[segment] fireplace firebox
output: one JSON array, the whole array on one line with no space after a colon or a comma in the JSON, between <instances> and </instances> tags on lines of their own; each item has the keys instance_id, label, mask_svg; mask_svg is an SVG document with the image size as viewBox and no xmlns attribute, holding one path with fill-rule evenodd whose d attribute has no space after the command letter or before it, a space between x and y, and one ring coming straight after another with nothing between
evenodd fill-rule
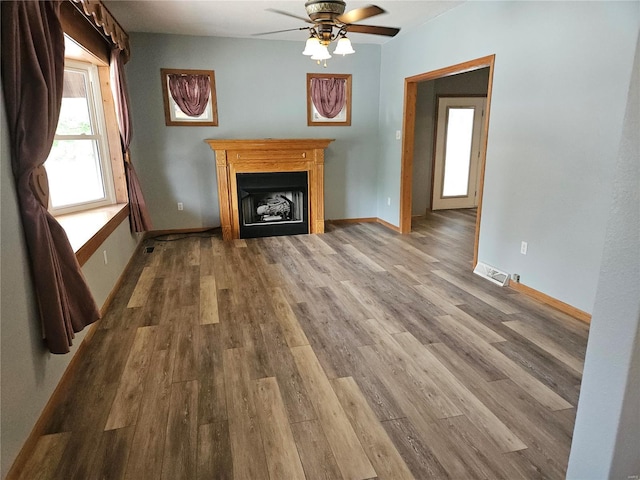
<instances>
[{"instance_id":1,"label":"fireplace firebox","mask_svg":"<svg viewBox=\"0 0 640 480\"><path fill-rule=\"evenodd\" d=\"M245 173L236 173L240 237L247 238L284 235L305 234L309 232L308 213L308 183L307 172Z\"/></svg>"}]
</instances>

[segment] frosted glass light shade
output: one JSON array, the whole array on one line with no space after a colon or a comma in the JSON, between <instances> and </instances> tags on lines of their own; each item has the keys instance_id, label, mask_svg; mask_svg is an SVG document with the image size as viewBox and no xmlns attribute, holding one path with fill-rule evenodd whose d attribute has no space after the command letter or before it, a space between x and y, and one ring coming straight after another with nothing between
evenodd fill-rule
<instances>
[{"instance_id":1,"label":"frosted glass light shade","mask_svg":"<svg viewBox=\"0 0 640 480\"><path fill-rule=\"evenodd\" d=\"M301 53L304 55L311 56L315 54L317 50L321 47L319 39L316 37L309 37L306 42L304 51Z\"/></svg>"},{"instance_id":2,"label":"frosted glass light shade","mask_svg":"<svg viewBox=\"0 0 640 480\"><path fill-rule=\"evenodd\" d=\"M319 46L317 50L311 57L312 60L325 60L331 58L331 56L329 52L327 47L325 45L319 44Z\"/></svg>"},{"instance_id":3,"label":"frosted glass light shade","mask_svg":"<svg viewBox=\"0 0 640 480\"><path fill-rule=\"evenodd\" d=\"M344 55L356 53L355 52L350 41L347 37L341 37L338 41L335 49L333 53L337 55Z\"/></svg>"}]
</instances>

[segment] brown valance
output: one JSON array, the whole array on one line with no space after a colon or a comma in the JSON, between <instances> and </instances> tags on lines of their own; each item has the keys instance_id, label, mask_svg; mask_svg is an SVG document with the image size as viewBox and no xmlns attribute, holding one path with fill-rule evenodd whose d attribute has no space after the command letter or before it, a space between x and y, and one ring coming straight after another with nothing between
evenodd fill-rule
<instances>
[{"instance_id":1,"label":"brown valance","mask_svg":"<svg viewBox=\"0 0 640 480\"><path fill-rule=\"evenodd\" d=\"M106 38L116 47L124 53L124 58L125 62L130 58L130 52L129 39L128 35L109 11L100 0L70 0L87 18L100 32Z\"/></svg>"}]
</instances>

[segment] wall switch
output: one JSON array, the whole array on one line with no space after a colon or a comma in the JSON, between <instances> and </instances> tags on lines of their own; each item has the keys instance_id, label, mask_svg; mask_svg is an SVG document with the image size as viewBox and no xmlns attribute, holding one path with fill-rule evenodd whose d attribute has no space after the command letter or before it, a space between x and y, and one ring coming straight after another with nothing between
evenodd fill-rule
<instances>
[{"instance_id":1,"label":"wall switch","mask_svg":"<svg viewBox=\"0 0 640 480\"><path fill-rule=\"evenodd\" d=\"M177 206L178 211L183 211L183 203L178 201Z\"/></svg>"},{"instance_id":2,"label":"wall switch","mask_svg":"<svg viewBox=\"0 0 640 480\"><path fill-rule=\"evenodd\" d=\"M390 206L391 204L391 197L388 197L387 201L387 205Z\"/></svg>"},{"instance_id":3,"label":"wall switch","mask_svg":"<svg viewBox=\"0 0 640 480\"><path fill-rule=\"evenodd\" d=\"M402 137L402 135L401 130L397 130L396 133L396 140L400 140Z\"/></svg>"},{"instance_id":4,"label":"wall switch","mask_svg":"<svg viewBox=\"0 0 640 480\"><path fill-rule=\"evenodd\" d=\"M109 263L108 262L107 252L105 249L103 252L104 263L105 265Z\"/></svg>"},{"instance_id":5,"label":"wall switch","mask_svg":"<svg viewBox=\"0 0 640 480\"><path fill-rule=\"evenodd\" d=\"M524 241L521 242L521 246L520 253L526 256L528 248L528 243Z\"/></svg>"}]
</instances>

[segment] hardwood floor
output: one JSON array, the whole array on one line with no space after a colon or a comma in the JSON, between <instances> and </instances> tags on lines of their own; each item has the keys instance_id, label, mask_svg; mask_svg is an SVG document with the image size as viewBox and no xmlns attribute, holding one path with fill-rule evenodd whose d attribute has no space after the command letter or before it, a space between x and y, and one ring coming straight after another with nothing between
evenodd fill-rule
<instances>
[{"instance_id":1,"label":"hardwood floor","mask_svg":"<svg viewBox=\"0 0 640 480\"><path fill-rule=\"evenodd\" d=\"M327 234L242 240L224 243L219 236L168 237L171 241L147 240L154 252L141 253L104 319L100 321L69 387L21 475L22 479L299 479L472 479L565 478L589 326L506 288L501 288L471 274L474 211L449 211L415 219L413 233L404 237L375 224L328 225Z\"/></svg>"}]
</instances>

